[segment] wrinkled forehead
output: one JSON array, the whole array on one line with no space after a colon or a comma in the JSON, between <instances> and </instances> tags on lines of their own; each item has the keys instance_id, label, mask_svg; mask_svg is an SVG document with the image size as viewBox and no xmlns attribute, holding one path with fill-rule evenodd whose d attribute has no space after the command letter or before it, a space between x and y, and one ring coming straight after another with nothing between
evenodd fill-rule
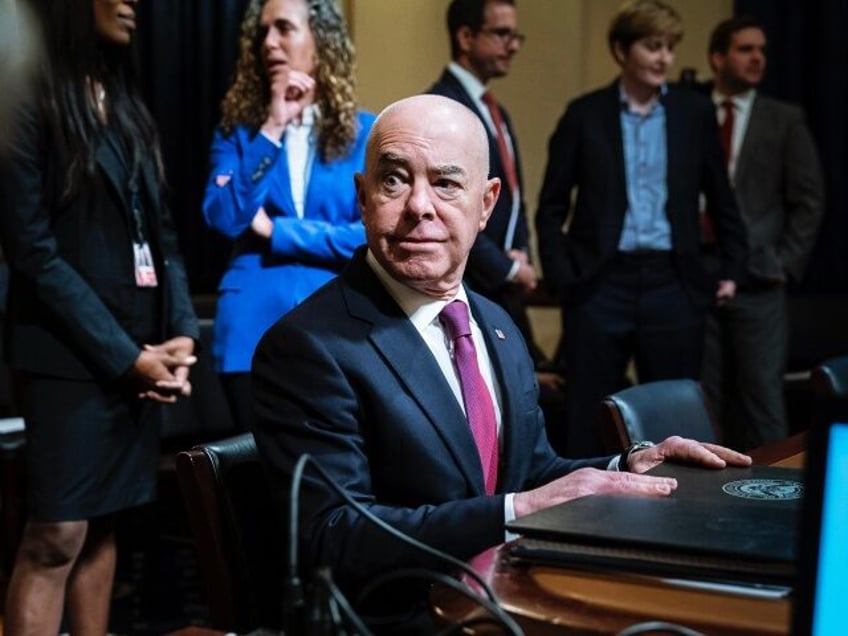
<instances>
[{"instance_id":1,"label":"wrinkled forehead","mask_svg":"<svg viewBox=\"0 0 848 636\"><path fill-rule=\"evenodd\" d=\"M387 156L423 159L434 165L459 166L470 174L482 171L485 176L488 172L488 138L478 117L459 103L450 103L446 98L417 100L411 98L386 109L374 123L368 145L368 167L376 166L375 161L383 161Z\"/></svg>"}]
</instances>

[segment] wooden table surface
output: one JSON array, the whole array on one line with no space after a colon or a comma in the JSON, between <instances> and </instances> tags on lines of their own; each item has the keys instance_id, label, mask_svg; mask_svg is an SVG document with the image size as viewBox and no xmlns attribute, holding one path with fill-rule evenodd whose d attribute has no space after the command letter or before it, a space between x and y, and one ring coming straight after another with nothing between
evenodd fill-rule
<instances>
[{"instance_id":1,"label":"wooden table surface","mask_svg":"<svg viewBox=\"0 0 848 636\"><path fill-rule=\"evenodd\" d=\"M674 622L711 635L784 635L790 632L791 603L788 598L756 598L737 593L688 588L661 578L620 573L601 573L550 567L522 567L509 564L504 546L499 546L477 557L472 564L492 588L503 606L520 624L528 636L570 633L615 633L637 622L656 620ZM803 468L806 435L800 434L752 452L756 464ZM449 621L463 620L480 612L472 602L444 590L433 594L433 604L437 614Z\"/></svg>"}]
</instances>

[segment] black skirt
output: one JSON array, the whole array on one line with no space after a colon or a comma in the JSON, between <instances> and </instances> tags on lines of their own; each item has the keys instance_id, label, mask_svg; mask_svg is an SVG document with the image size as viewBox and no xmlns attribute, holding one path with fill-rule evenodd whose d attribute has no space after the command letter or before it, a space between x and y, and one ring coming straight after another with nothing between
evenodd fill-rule
<instances>
[{"instance_id":1,"label":"black skirt","mask_svg":"<svg viewBox=\"0 0 848 636\"><path fill-rule=\"evenodd\" d=\"M114 385L105 386L96 382L23 374L21 381L22 411L25 415L28 489L29 521L52 522L91 519L152 501L155 496L161 422L161 405L140 399L132 393Z\"/></svg>"}]
</instances>

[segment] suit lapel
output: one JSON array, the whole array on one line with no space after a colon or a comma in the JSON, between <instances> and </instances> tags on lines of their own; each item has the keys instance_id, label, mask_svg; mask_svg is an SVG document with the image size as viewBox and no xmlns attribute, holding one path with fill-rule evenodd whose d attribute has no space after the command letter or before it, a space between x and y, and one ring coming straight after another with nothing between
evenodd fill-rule
<instances>
[{"instance_id":1,"label":"suit lapel","mask_svg":"<svg viewBox=\"0 0 848 636\"><path fill-rule=\"evenodd\" d=\"M734 183L743 183L745 173L750 163L750 156L753 151L751 149L756 146L756 141L760 136L768 134L769 123L763 112L762 101L755 95L751 108L745 133L736 162L734 178Z\"/></svg>"},{"instance_id":2,"label":"suit lapel","mask_svg":"<svg viewBox=\"0 0 848 636\"><path fill-rule=\"evenodd\" d=\"M621 104L619 94L618 79L609 86L603 105L601 116L606 137L614 159L613 166L615 173L614 182L618 191L617 196L624 204L615 207L622 221L628 205L627 200L625 166L621 121Z\"/></svg>"},{"instance_id":3,"label":"suit lapel","mask_svg":"<svg viewBox=\"0 0 848 636\"><path fill-rule=\"evenodd\" d=\"M426 344L407 317L384 288L366 262L361 249L342 276L347 284L344 289L348 310L352 316L372 324L369 339L387 365L392 369L449 450L457 467L476 493L484 493L483 475L477 449L463 411L455 399L438 365Z\"/></svg>"},{"instance_id":4,"label":"suit lapel","mask_svg":"<svg viewBox=\"0 0 848 636\"><path fill-rule=\"evenodd\" d=\"M681 165L685 165L684 158L684 153L694 151L684 147L692 137L686 134L683 127L691 124L674 104L676 97L675 93L670 89L662 100L665 113L666 125L666 167L667 201L673 201L675 197L672 191L675 185L681 181L678 170ZM666 211L671 210L672 206L666 205Z\"/></svg>"},{"instance_id":5,"label":"suit lapel","mask_svg":"<svg viewBox=\"0 0 848 636\"><path fill-rule=\"evenodd\" d=\"M121 203L122 209L127 210L129 206L126 197L127 184L123 182L123 176L127 173L124 169L120 158L115 148L106 139L102 139L98 145L95 155L95 160L107 178L107 180L111 187L114 195Z\"/></svg>"}]
</instances>

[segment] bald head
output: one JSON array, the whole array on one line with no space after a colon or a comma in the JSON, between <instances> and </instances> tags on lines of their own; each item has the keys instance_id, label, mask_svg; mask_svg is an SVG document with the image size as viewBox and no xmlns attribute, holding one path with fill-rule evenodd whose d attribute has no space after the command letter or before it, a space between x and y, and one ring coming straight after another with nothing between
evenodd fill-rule
<instances>
[{"instance_id":1,"label":"bald head","mask_svg":"<svg viewBox=\"0 0 848 636\"><path fill-rule=\"evenodd\" d=\"M372 128L367 145L366 162L370 165L375 146L379 145L380 138L386 134L395 134L400 131L419 136L423 139L437 140L442 139L452 140L456 143L462 141L472 163L470 167L479 166L484 179L489 173L489 150L487 133L478 116L465 106L454 100L438 95L423 94L402 99L387 106L378 116Z\"/></svg>"},{"instance_id":2,"label":"bald head","mask_svg":"<svg viewBox=\"0 0 848 636\"><path fill-rule=\"evenodd\" d=\"M455 101L436 95L420 95L396 102L385 109L375 122L368 140L365 175L357 175L357 190L370 251L391 277L431 297L452 298L461 282L469 252L479 232L485 227L500 190L500 179L488 179L488 138L481 122L475 114Z\"/></svg>"}]
</instances>

